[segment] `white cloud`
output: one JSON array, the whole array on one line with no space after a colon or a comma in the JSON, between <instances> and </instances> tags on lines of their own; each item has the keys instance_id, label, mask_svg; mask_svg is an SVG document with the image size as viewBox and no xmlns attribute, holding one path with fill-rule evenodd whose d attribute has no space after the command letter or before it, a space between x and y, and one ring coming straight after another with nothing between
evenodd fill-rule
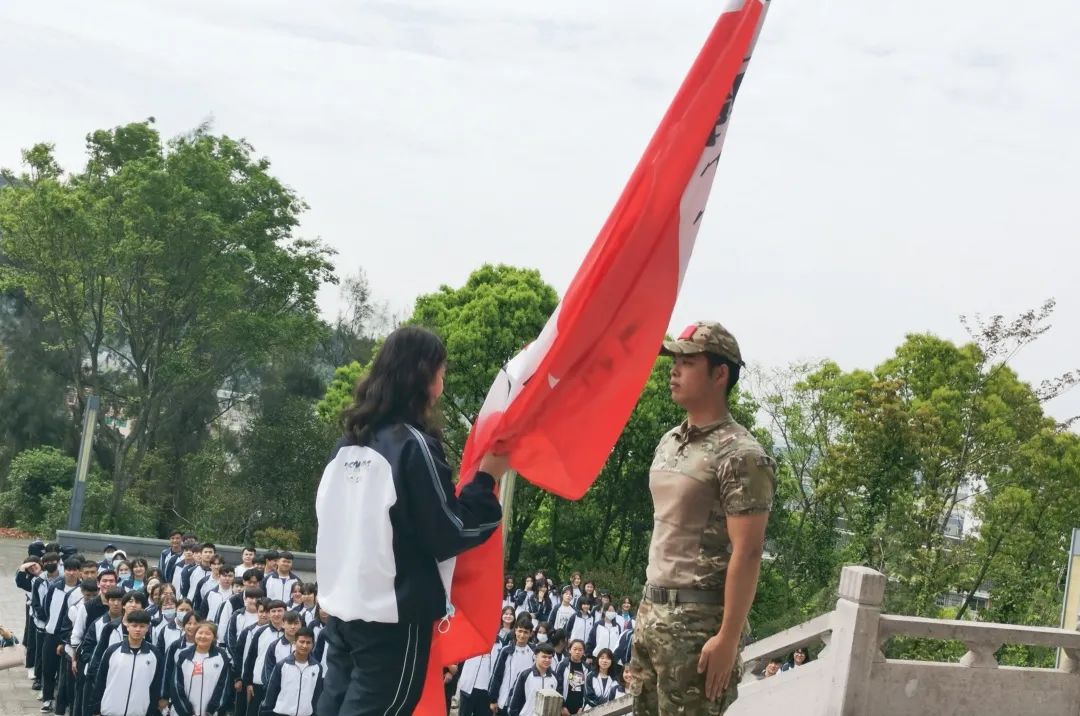
<instances>
[{"instance_id":1,"label":"white cloud","mask_svg":"<svg viewBox=\"0 0 1080 716\"><path fill-rule=\"evenodd\" d=\"M337 247L342 272L363 265L378 293L405 312L414 296L445 283L458 284L484 260L532 265L563 290L613 204L714 19L716 3L554 2L515 6L490 0L413 2L142 2L118 0L95 4L68 2L1 6L0 165L14 166L20 149L40 140L55 141L63 164L79 165L86 132L154 115L165 134L179 133L212 116L217 130L249 138L311 205L303 229ZM1080 109L1080 15L1063 0L1024 6L1011 1L957 2L775 2L739 100L714 193L672 323L710 316L731 325L751 359L768 365L828 355L848 368L874 365L888 355L906 332L929 330L960 341L959 313L1015 313L1057 296L1057 328L1016 361L1023 378L1034 381L1080 364L1080 251L1076 244ZM1048 406L1058 418L1080 412L1079 390ZM328 289L321 304L331 310L336 294Z\"/></svg>"}]
</instances>

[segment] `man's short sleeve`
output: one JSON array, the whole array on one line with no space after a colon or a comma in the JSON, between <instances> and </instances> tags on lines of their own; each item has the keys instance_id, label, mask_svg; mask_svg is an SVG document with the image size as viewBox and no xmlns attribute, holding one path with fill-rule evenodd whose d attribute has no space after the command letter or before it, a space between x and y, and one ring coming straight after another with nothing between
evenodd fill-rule
<instances>
[{"instance_id":1,"label":"man's short sleeve","mask_svg":"<svg viewBox=\"0 0 1080 716\"><path fill-rule=\"evenodd\" d=\"M750 514L771 511L776 486L775 461L758 450L746 450L734 453L721 466L719 474L725 514L730 515Z\"/></svg>"}]
</instances>

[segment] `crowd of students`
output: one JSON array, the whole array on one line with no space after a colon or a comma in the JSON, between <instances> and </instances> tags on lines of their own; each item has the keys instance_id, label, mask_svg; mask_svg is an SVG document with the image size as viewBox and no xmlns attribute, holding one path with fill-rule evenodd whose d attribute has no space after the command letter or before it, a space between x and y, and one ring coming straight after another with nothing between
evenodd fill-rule
<instances>
[{"instance_id":1,"label":"crowd of students","mask_svg":"<svg viewBox=\"0 0 1080 716\"><path fill-rule=\"evenodd\" d=\"M41 712L77 716L144 716L157 712L174 716L314 716L327 666L323 634L327 614L317 606L317 585L303 583L293 572L290 552L243 550L240 566L225 565L212 543L196 543L192 536L176 531L154 565L141 558L130 559L110 544L99 562L56 544L33 543L16 576L16 584L26 592L27 623L24 633L27 672L33 689L41 691Z\"/></svg>"},{"instance_id":2,"label":"crowd of students","mask_svg":"<svg viewBox=\"0 0 1080 716\"><path fill-rule=\"evenodd\" d=\"M490 652L470 659L447 675L448 684L456 686L459 696L459 716L521 715L532 713L536 692L551 687L563 695L563 716L582 713L625 694L624 667L630 660L634 624L632 603L627 597L614 601L609 593L599 590L593 581L582 581L580 573L573 574L569 584L559 588L541 571L525 577L519 586L511 575L505 580L500 628Z\"/></svg>"},{"instance_id":3,"label":"crowd of students","mask_svg":"<svg viewBox=\"0 0 1080 716\"><path fill-rule=\"evenodd\" d=\"M26 668L33 689L40 691L41 712L75 716L142 716L156 712L170 716L315 716L327 667L326 612L319 607L317 584L303 582L292 572L292 553L244 549L240 565L225 565L215 546L176 531L154 565L108 545L100 562L57 544L33 543L14 580L26 593ZM630 599L616 601L577 574L560 590L540 571L517 583L507 576L503 597L502 619L490 651L446 670L447 710L456 693L459 716L518 716L531 713L537 691L555 687L564 697L564 714L576 715L624 694L623 668L629 660L634 621Z\"/></svg>"}]
</instances>

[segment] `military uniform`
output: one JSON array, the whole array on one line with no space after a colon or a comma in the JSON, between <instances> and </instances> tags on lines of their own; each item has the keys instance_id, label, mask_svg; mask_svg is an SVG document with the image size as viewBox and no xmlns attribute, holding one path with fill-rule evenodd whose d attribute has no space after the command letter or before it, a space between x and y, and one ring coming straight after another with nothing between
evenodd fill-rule
<instances>
[{"instance_id":1,"label":"military uniform","mask_svg":"<svg viewBox=\"0 0 1080 716\"><path fill-rule=\"evenodd\" d=\"M705 698L705 675L697 672L698 659L706 641L718 633L722 622L724 585L731 546L726 523L727 516L769 512L775 491L775 464L750 432L728 417L708 425L692 426L685 422L667 433L657 446L650 472L650 490L654 500L655 516L646 577L648 584L638 612L629 667L630 691L635 695L635 716L667 716L671 714L722 714L735 699L742 670L739 658L727 688L714 703ZM665 354L713 352L741 365L741 356L733 337L718 324L703 323L692 326L676 341L665 343Z\"/></svg>"}]
</instances>

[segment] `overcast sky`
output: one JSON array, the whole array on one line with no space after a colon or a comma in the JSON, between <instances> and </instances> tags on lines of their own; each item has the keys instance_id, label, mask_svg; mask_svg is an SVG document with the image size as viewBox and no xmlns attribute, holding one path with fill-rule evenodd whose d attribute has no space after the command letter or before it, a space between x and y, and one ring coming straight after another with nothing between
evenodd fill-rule
<instances>
[{"instance_id":1,"label":"overcast sky","mask_svg":"<svg viewBox=\"0 0 1080 716\"><path fill-rule=\"evenodd\" d=\"M212 118L216 131L247 138L272 161L274 172L311 204L302 231L337 248L340 274L363 266L377 295L406 315L416 294L460 283L483 261L533 266L561 292L568 285L715 19L717 0L670 3L605 0L511 3L492 0L259 1L103 1L0 4L0 166L16 167L20 149L39 141L54 142L62 165L79 168L87 131L154 116L167 137ZM875 366L909 333L923 330L961 341L960 313L1014 314L1056 297L1055 329L1014 362L1023 379L1035 382L1080 365L1080 139L1080 14L1072 1L775 0L741 91L716 184L673 320L674 331L698 318L719 319L737 335L750 362L769 367L830 356L847 369ZM1080 389L1047 405L1058 419L1080 413ZM326 313L336 311L337 292L329 288L320 299Z\"/></svg>"}]
</instances>

